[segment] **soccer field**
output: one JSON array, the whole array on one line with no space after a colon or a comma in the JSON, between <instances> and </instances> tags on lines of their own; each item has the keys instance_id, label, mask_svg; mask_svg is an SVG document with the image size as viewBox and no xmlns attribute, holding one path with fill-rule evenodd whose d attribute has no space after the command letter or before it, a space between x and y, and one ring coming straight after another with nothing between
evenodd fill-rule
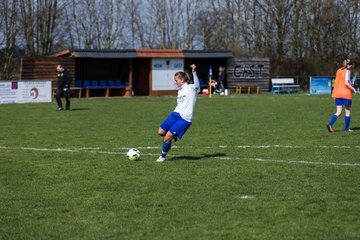
<instances>
[{"instance_id":1,"label":"soccer field","mask_svg":"<svg viewBox=\"0 0 360 240\"><path fill-rule=\"evenodd\" d=\"M275 239L360 239L360 96L355 96L353 100L351 127L354 131L349 133L343 133L344 115L339 118L334 127L336 131L332 134L327 132L326 125L335 110L334 103L330 96L286 95L261 94L257 95L199 97L192 125L182 140L174 143L165 163L155 163L161 150L162 138L156 135L159 125L176 106L176 97L147 97L96 99L72 99L72 111L56 112L56 103L0 105L0 239ZM141 161L128 161L125 156L128 148L137 148L142 152Z\"/></svg>"}]
</instances>

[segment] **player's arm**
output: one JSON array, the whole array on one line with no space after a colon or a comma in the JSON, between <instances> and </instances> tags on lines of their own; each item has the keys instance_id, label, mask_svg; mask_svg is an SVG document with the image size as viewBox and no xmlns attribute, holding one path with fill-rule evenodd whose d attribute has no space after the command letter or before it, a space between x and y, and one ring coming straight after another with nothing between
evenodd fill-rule
<instances>
[{"instance_id":1,"label":"player's arm","mask_svg":"<svg viewBox=\"0 0 360 240\"><path fill-rule=\"evenodd\" d=\"M356 93L356 90L352 85L350 78L350 71L347 71L345 78L345 85L350 89L351 89L352 92Z\"/></svg>"},{"instance_id":2,"label":"player's arm","mask_svg":"<svg viewBox=\"0 0 360 240\"><path fill-rule=\"evenodd\" d=\"M192 70L193 78L196 91L199 92L200 92L200 82L196 72L196 66L197 65L193 64L189 66L193 69Z\"/></svg>"}]
</instances>

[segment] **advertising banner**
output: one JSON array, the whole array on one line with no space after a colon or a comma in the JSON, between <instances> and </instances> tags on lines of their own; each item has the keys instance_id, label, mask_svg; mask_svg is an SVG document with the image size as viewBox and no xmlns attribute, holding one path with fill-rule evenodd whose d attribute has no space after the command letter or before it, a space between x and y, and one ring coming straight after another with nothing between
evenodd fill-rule
<instances>
[{"instance_id":1,"label":"advertising banner","mask_svg":"<svg viewBox=\"0 0 360 240\"><path fill-rule=\"evenodd\" d=\"M152 90L177 90L174 80L174 74L179 71L183 71L184 69L184 60L182 59L153 59L152 62Z\"/></svg>"},{"instance_id":2,"label":"advertising banner","mask_svg":"<svg viewBox=\"0 0 360 240\"><path fill-rule=\"evenodd\" d=\"M0 81L0 104L17 103L32 103L47 102L51 102L52 92L51 80L32 81L20 80L22 81L15 80L13 81Z\"/></svg>"},{"instance_id":3,"label":"advertising banner","mask_svg":"<svg viewBox=\"0 0 360 240\"><path fill-rule=\"evenodd\" d=\"M324 76L311 76L310 79L310 94L331 94L332 90L332 82L334 79L334 77Z\"/></svg>"}]
</instances>

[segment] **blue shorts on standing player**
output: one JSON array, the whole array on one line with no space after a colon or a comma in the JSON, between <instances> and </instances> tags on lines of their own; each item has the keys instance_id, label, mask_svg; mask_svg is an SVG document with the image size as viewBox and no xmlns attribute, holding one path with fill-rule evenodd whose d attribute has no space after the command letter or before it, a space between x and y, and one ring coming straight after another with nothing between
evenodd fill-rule
<instances>
[{"instance_id":1,"label":"blue shorts on standing player","mask_svg":"<svg viewBox=\"0 0 360 240\"><path fill-rule=\"evenodd\" d=\"M340 98L336 98L335 102L336 104L336 106L351 106L352 104L352 100L350 99Z\"/></svg>"},{"instance_id":2,"label":"blue shorts on standing player","mask_svg":"<svg viewBox=\"0 0 360 240\"><path fill-rule=\"evenodd\" d=\"M181 117L179 113L175 112L172 112L164 121L160 126L165 132L170 131L176 138L181 139L182 137L190 126L191 124L192 123L185 120Z\"/></svg>"}]
</instances>

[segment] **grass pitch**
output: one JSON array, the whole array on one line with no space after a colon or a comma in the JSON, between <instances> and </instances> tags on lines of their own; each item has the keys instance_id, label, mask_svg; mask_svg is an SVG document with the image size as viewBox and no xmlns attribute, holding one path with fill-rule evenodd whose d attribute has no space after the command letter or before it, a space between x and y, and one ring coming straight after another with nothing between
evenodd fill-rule
<instances>
[{"instance_id":1,"label":"grass pitch","mask_svg":"<svg viewBox=\"0 0 360 240\"><path fill-rule=\"evenodd\" d=\"M155 163L161 148L162 138L157 135L158 126L176 106L176 97L92 99L72 100L73 111L56 113L56 103L0 105L0 239L327 239L359 239L360 228L360 99L357 95L353 100L351 127L355 132L343 133L344 116L340 117L335 125L336 132L330 135L324 127L336 109L330 96L279 95L262 95L198 98L193 124L182 140L174 144L165 163ZM125 154L129 148L138 148L142 153L141 161L127 161Z\"/></svg>"}]
</instances>

